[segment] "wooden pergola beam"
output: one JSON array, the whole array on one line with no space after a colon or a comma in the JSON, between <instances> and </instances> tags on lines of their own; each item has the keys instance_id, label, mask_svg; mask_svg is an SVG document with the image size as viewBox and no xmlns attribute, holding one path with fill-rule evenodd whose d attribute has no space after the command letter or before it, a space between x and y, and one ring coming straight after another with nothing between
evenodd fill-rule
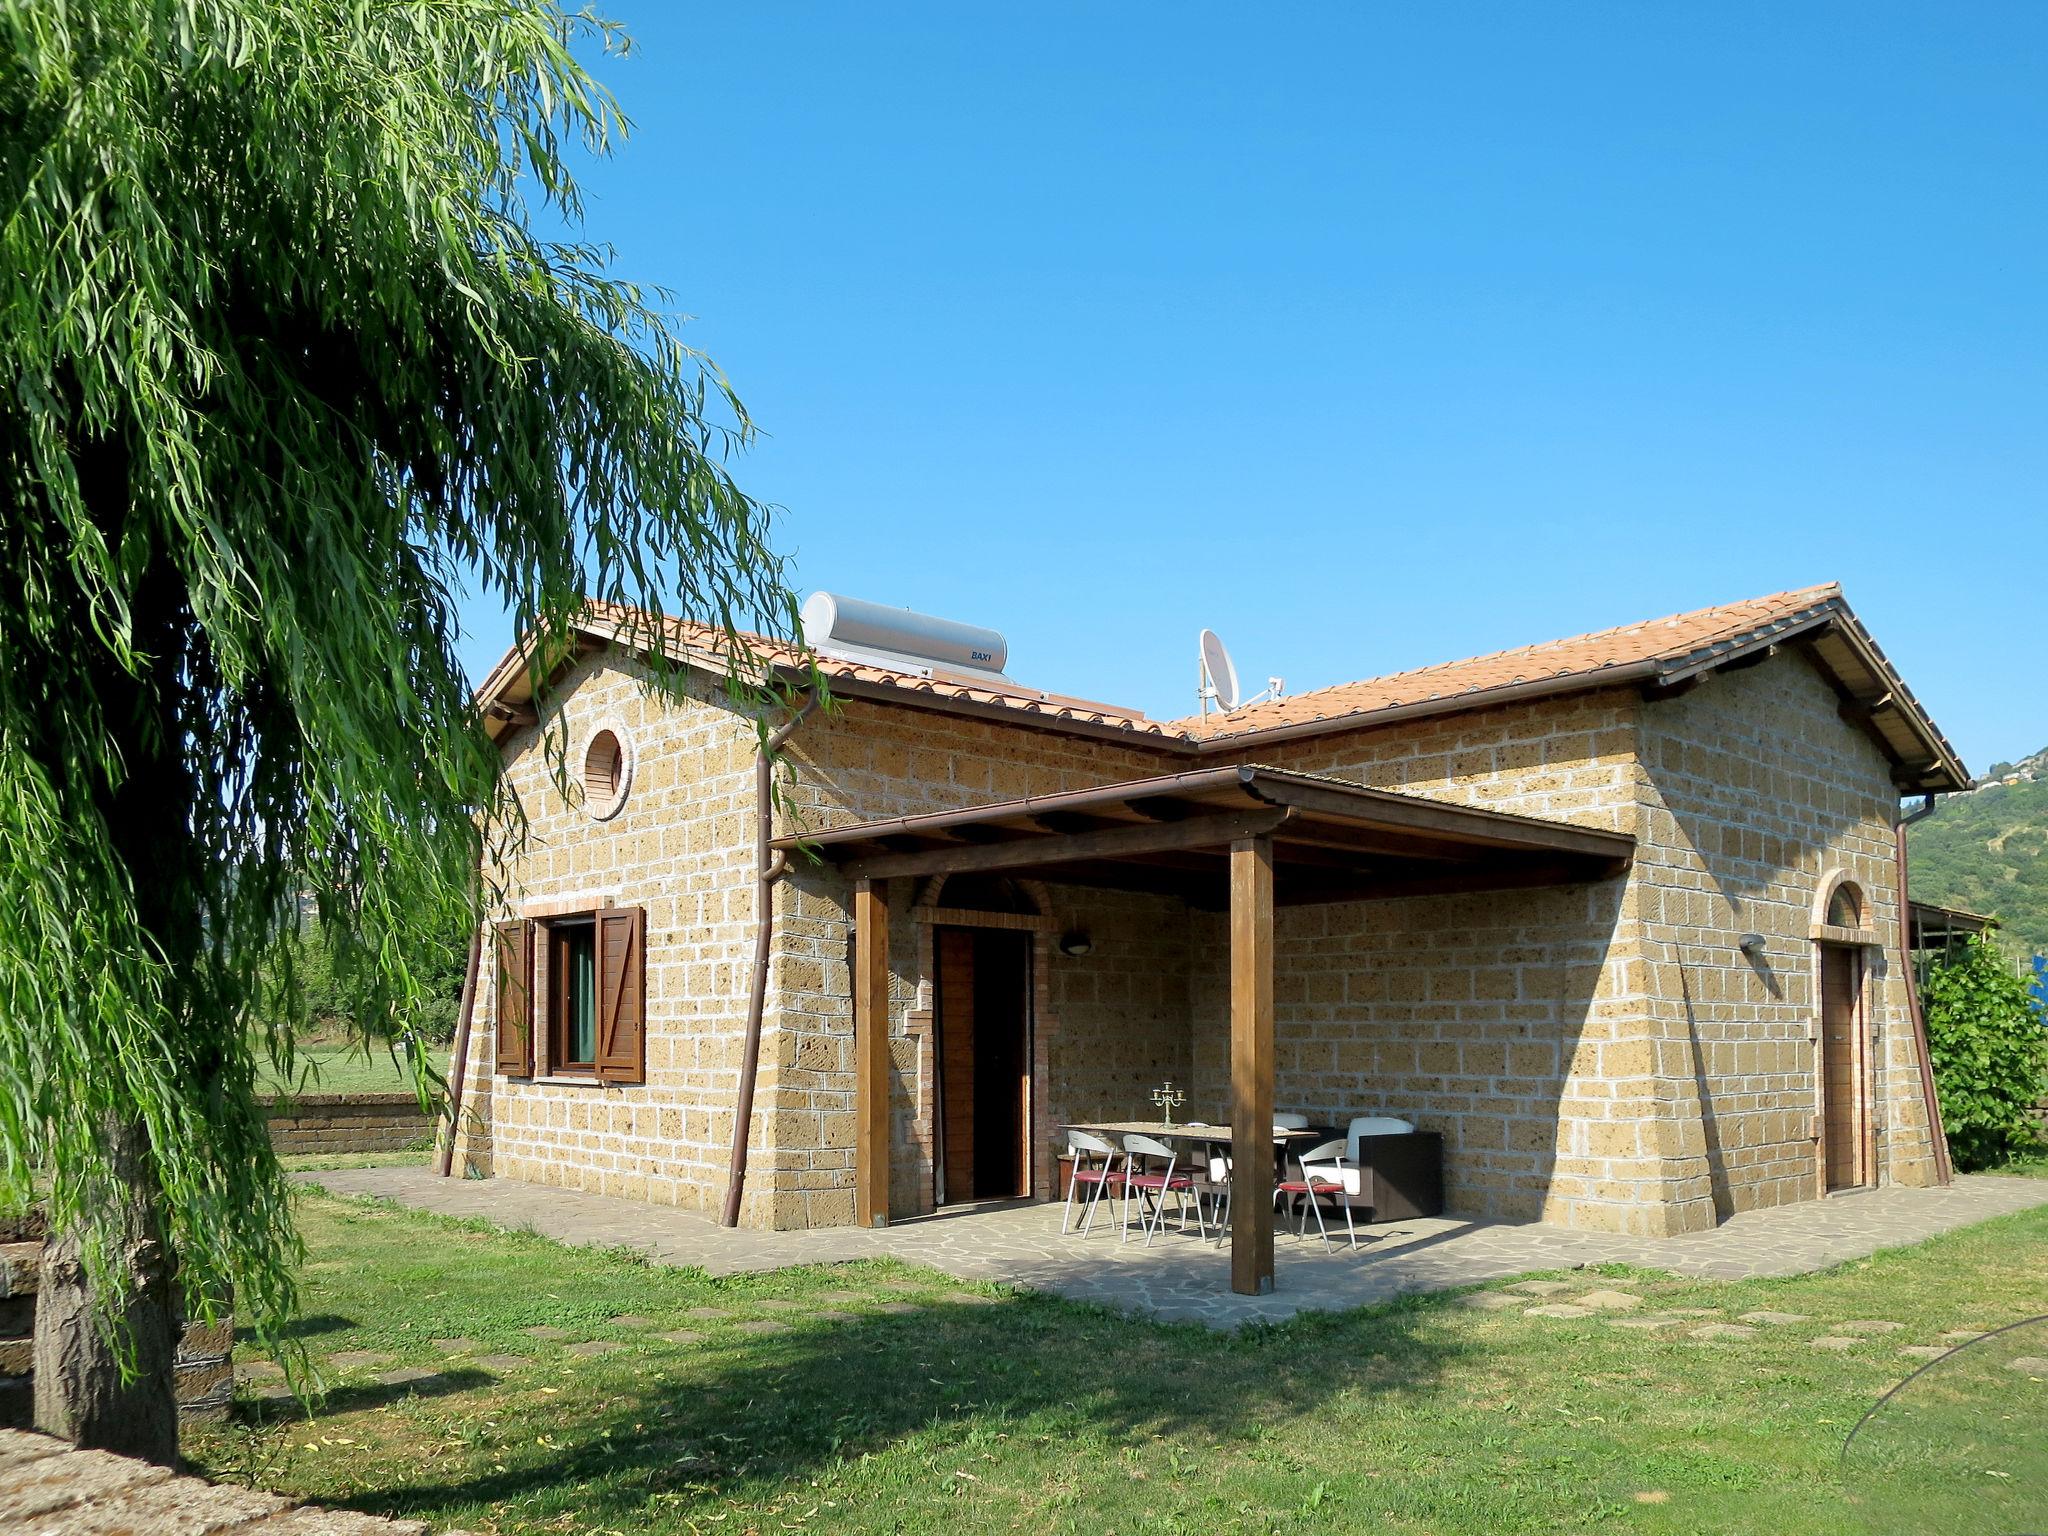
<instances>
[{"instance_id":1,"label":"wooden pergola beam","mask_svg":"<svg viewBox=\"0 0 2048 1536\"><path fill-rule=\"evenodd\" d=\"M1298 847L1313 847L1336 853L1446 863L1470 862L1476 855L1501 852L1497 849L1475 849L1471 844L1434 837L1345 826L1324 821L1300 820L1289 825L1283 855Z\"/></svg>"},{"instance_id":2,"label":"wooden pergola beam","mask_svg":"<svg viewBox=\"0 0 2048 1536\"><path fill-rule=\"evenodd\" d=\"M855 948L853 986L855 1041L855 1219L860 1227L880 1227L888 1224L890 1172L889 1117L889 929L887 881L863 879L856 884L854 895Z\"/></svg>"},{"instance_id":3,"label":"wooden pergola beam","mask_svg":"<svg viewBox=\"0 0 2048 1536\"><path fill-rule=\"evenodd\" d=\"M1326 816L1343 821L1371 823L1374 831L1437 837L1476 850L1491 848L1586 855L1593 858L1631 852L1634 841L1626 836L1573 825L1495 813L1480 818L1467 808L1398 795L1302 783L1276 777L1257 781L1257 794L1273 803L1290 806L1309 816Z\"/></svg>"},{"instance_id":4,"label":"wooden pergola beam","mask_svg":"<svg viewBox=\"0 0 2048 1536\"><path fill-rule=\"evenodd\" d=\"M1225 847L1242 838L1266 834L1287 821L1292 813L1282 807L1241 813L1202 816L1179 822L1139 824L1063 835L1030 836L1007 842L977 846L964 845L878 854L847 862L843 872L857 880L1031 868L1158 851L1199 847Z\"/></svg>"},{"instance_id":5,"label":"wooden pergola beam","mask_svg":"<svg viewBox=\"0 0 2048 1536\"><path fill-rule=\"evenodd\" d=\"M1275 1077L1273 847L1270 835L1235 840L1230 851L1230 1020L1232 1156L1231 1179L1231 1286L1237 1294L1258 1295L1274 1289L1274 1160L1272 1152Z\"/></svg>"},{"instance_id":6,"label":"wooden pergola beam","mask_svg":"<svg viewBox=\"0 0 2048 1536\"><path fill-rule=\"evenodd\" d=\"M1278 900L1284 906L1535 888L1597 882L1615 877L1626 871L1626 861L1546 860L1500 865L1476 865L1467 869L1417 876L1396 875L1364 879L1318 879L1314 871L1291 872Z\"/></svg>"}]
</instances>

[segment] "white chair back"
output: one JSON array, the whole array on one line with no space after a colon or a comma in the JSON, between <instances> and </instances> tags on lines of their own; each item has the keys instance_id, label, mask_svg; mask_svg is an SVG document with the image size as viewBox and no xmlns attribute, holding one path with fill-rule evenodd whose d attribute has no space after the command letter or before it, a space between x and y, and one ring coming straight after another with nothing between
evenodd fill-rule
<instances>
[{"instance_id":1,"label":"white chair back","mask_svg":"<svg viewBox=\"0 0 2048 1536\"><path fill-rule=\"evenodd\" d=\"M1397 1117L1385 1116L1359 1116L1349 1120L1346 1136L1348 1158L1355 1164L1361 1161L1359 1142L1362 1137L1395 1134L1413 1134L1417 1127L1411 1122Z\"/></svg>"},{"instance_id":2,"label":"white chair back","mask_svg":"<svg viewBox=\"0 0 2048 1536\"><path fill-rule=\"evenodd\" d=\"M1309 1118L1306 1114L1292 1112L1276 1112L1273 1117L1275 1128L1285 1130L1306 1129L1310 1123Z\"/></svg>"},{"instance_id":3,"label":"white chair back","mask_svg":"<svg viewBox=\"0 0 2048 1536\"><path fill-rule=\"evenodd\" d=\"M1174 1148L1155 1139L1134 1133L1124 1136L1124 1150L1131 1155L1163 1159L1172 1162L1177 1160L1177 1154Z\"/></svg>"},{"instance_id":4,"label":"white chair back","mask_svg":"<svg viewBox=\"0 0 2048 1536\"><path fill-rule=\"evenodd\" d=\"M1114 1155L1116 1149L1107 1139L1085 1131L1068 1130L1068 1145L1070 1151L1077 1154Z\"/></svg>"},{"instance_id":5,"label":"white chair back","mask_svg":"<svg viewBox=\"0 0 2048 1536\"><path fill-rule=\"evenodd\" d=\"M1335 1138L1311 1148L1301 1154L1298 1161L1305 1183L1341 1190L1348 1194L1357 1194L1358 1178L1355 1170L1347 1165L1347 1139Z\"/></svg>"},{"instance_id":6,"label":"white chair back","mask_svg":"<svg viewBox=\"0 0 2048 1536\"><path fill-rule=\"evenodd\" d=\"M1301 1153L1297 1161L1306 1169L1315 1165L1341 1166L1346 1161L1347 1141L1343 1138L1336 1138L1322 1143Z\"/></svg>"}]
</instances>

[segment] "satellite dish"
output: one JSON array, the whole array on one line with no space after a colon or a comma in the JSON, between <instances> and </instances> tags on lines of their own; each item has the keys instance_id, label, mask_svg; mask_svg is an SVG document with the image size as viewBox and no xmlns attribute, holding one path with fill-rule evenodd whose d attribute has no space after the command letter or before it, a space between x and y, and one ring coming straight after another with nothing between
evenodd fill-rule
<instances>
[{"instance_id":1,"label":"satellite dish","mask_svg":"<svg viewBox=\"0 0 2048 1536\"><path fill-rule=\"evenodd\" d=\"M1204 714L1213 701L1225 714L1237 708L1240 700L1237 673L1226 647L1213 631L1205 628L1200 632L1199 643L1201 676L1200 693Z\"/></svg>"}]
</instances>

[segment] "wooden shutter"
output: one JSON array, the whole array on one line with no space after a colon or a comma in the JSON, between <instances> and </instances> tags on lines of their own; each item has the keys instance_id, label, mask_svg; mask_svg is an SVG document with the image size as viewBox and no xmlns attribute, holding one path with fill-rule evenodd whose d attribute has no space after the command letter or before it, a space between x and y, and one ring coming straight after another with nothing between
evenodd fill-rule
<instances>
[{"instance_id":1,"label":"wooden shutter","mask_svg":"<svg viewBox=\"0 0 2048 1536\"><path fill-rule=\"evenodd\" d=\"M498 1072L515 1076L531 1076L533 1069L531 987L533 968L533 925L530 921L516 920L496 924L497 980L496 1064Z\"/></svg>"},{"instance_id":2,"label":"wooden shutter","mask_svg":"<svg viewBox=\"0 0 2048 1536\"><path fill-rule=\"evenodd\" d=\"M645 958L644 909L615 908L596 913L596 941L598 974L596 1072L605 1081L639 1084L645 1080L644 988Z\"/></svg>"}]
</instances>

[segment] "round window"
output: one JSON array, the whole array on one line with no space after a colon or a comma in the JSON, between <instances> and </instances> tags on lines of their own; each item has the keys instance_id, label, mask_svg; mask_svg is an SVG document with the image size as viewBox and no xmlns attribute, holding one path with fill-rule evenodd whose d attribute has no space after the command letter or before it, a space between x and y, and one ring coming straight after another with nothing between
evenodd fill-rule
<instances>
[{"instance_id":1,"label":"round window","mask_svg":"<svg viewBox=\"0 0 2048 1536\"><path fill-rule=\"evenodd\" d=\"M630 784L630 764L624 743L616 732L606 728L594 734L587 748L583 764L582 779L586 810L595 819L606 819L616 814L623 804Z\"/></svg>"}]
</instances>

